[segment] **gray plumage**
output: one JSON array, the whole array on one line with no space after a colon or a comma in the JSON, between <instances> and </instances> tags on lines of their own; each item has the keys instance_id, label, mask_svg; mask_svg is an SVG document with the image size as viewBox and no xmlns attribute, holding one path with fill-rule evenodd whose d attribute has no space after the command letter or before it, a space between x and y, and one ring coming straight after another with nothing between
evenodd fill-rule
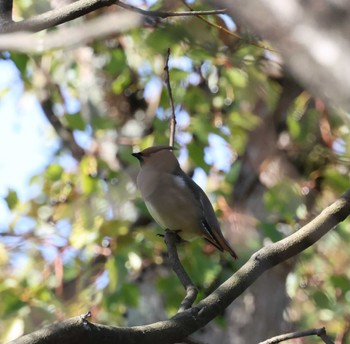
<instances>
[{"instance_id":1,"label":"gray plumage","mask_svg":"<svg viewBox=\"0 0 350 344\"><path fill-rule=\"evenodd\" d=\"M198 236L202 236L217 248L222 251L226 251L230 253L232 257L237 258L237 255L223 236L221 231L220 226L210 201L205 193L181 168L176 158L172 152L173 147L165 146L154 146L133 154L140 162L141 168L137 178L137 184L147 207L153 217L159 225L165 229L175 230L180 231L179 235L186 240L190 240L194 237Z\"/></svg>"}]
</instances>

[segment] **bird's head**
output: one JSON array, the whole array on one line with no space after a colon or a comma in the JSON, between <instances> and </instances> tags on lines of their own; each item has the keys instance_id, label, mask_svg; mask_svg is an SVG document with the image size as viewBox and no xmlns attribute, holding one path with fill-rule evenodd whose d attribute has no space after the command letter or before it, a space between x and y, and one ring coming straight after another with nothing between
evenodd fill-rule
<instances>
[{"instance_id":1,"label":"bird's head","mask_svg":"<svg viewBox=\"0 0 350 344\"><path fill-rule=\"evenodd\" d=\"M179 164L176 158L172 152L176 148L171 146L156 146L147 148L140 152L131 154L138 159L142 168L146 167L159 170L161 172L168 172L168 173L172 172L178 168Z\"/></svg>"}]
</instances>

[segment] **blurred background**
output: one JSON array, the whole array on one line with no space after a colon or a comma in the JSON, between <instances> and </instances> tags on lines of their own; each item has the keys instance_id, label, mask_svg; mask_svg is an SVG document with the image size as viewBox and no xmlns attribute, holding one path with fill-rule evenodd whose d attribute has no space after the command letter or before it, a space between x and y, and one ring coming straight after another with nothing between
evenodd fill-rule
<instances>
[{"instance_id":1,"label":"blurred background","mask_svg":"<svg viewBox=\"0 0 350 344\"><path fill-rule=\"evenodd\" d=\"M330 108L318 97L309 93L284 67L284 62L273 47L237 24L227 15L205 16L208 22L194 16L145 21L144 26L85 44L36 53L0 51L0 342L6 342L52 322L92 311L92 321L111 325L126 326L146 324L174 315L184 294L182 286L168 266L163 239L156 235L163 232L150 218L134 183L139 167L131 153L153 145L167 144L169 140L170 103L164 80L164 67L167 49L171 47L170 76L177 117L176 146L181 165L209 195L222 225L223 232L239 256L238 262L199 239L180 246L179 253L184 266L199 289L199 299L204 298L244 264L255 251L296 231L349 188L349 114L338 108ZM345 221L318 243L300 255L268 271L218 318L195 335L205 343L255 343L284 332L325 326L337 343L349 343L350 320L349 221ZM63 5L68 1L15 1L14 12L17 20ZM201 3L191 2L134 1L129 3L145 9L178 11L211 9ZM115 7L109 7L64 25L77 26L83 31L86 22L119 10ZM318 343L317 338L309 338L302 343Z\"/></svg>"}]
</instances>

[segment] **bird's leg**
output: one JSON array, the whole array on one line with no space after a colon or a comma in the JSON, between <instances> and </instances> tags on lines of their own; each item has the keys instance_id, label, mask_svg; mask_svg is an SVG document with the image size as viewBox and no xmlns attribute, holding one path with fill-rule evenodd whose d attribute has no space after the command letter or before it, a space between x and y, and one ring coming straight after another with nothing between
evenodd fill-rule
<instances>
[{"instance_id":1,"label":"bird's leg","mask_svg":"<svg viewBox=\"0 0 350 344\"><path fill-rule=\"evenodd\" d=\"M172 230L166 229L165 232L168 231L173 232L176 237L176 245L188 242L188 241L183 239L179 234L181 231L182 230ZM165 234L157 234L157 236L164 238L165 241Z\"/></svg>"},{"instance_id":2,"label":"bird's leg","mask_svg":"<svg viewBox=\"0 0 350 344\"><path fill-rule=\"evenodd\" d=\"M178 312L181 312L191 307L195 300L198 294L198 290L191 280L181 263L178 256L177 249L177 244L178 244L184 241L178 234L181 231L175 231L166 229L165 232L164 239L167 246L167 250L170 263L173 269L186 291L186 295L180 305Z\"/></svg>"}]
</instances>

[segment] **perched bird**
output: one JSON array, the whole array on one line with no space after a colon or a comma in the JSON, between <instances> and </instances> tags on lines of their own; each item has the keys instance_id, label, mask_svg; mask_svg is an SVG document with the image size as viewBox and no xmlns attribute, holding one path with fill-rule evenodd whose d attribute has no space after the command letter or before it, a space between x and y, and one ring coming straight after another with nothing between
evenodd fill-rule
<instances>
[{"instance_id":1,"label":"perched bird","mask_svg":"<svg viewBox=\"0 0 350 344\"><path fill-rule=\"evenodd\" d=\"M202 236L219 250L229 252L233 258L237 258L236 254L224 237L212 206L208 198L204 192L181 168L178 161L172 152L174 148L170 146L157 146L150 147L138 153L131 154L139 160L141 167L140 171L137 177L137 185L141 193L147 207L150 213L155 220L162 228L177 231L182 239L192 239L196 236Z\"/></svg>"}]
</instances>

